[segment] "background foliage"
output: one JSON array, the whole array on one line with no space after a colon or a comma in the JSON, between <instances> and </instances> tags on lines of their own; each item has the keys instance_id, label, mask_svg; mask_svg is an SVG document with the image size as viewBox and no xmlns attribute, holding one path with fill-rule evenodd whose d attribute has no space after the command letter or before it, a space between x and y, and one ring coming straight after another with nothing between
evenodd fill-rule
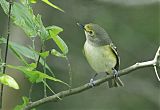
<instances>
[{"instance_id":1,"label":"background foliage","mask_svg":"<svg viewBox=\"0 0 160 110\"><path fill-rule=\"evenodd\" d=\"M105 28L111 37L113 41L118 48L121 59L121 69L139 61L147 60L152 58L157 49L160 44L160 33L159 29L160 23L159 18L160 10L159 6L159 2L155 0L149 1L151 0L127 0L71 0L55 0L54 3L61 7L65 12L65 14L52 8L41 2L33 5L34 13L40 13L45 26L53 25L54 24L59 26L63 28L64 32L60 33L61 38L68 44L69 50L69 57L71 64L73 75L73 87L81 85L89 81L94 72L90 67L86 61L82 53L83 43L84 45L85 39L84 32L77 27L76 22L85 23L93 22L98 24ZM160 100L159 85L157 80L154 74L153 68L148 68L136 71L131 74L122 77L123 82L124 80L125 87L116 89L108 89L106 83L102 86L98 87L77 95L68 97L57 103L48 103L42 106L38 107L38 110L51 110L51 108L59 110L129 110L127 109L134 110L136 109L141 110L158 110L160 107ZM20 74L12 74L16 72L12 70L7 70L9 74L16 79L21 89L17 91L7 87L5 88L4 101L5 110L10 110L16 105L21 103L21 96L23 95L28 96L29 82ZM66 60L55 57L50 57L52 58L47 58L49 65L52 69L57 77L61 79L66 82L68 82L68 70L66 64L67 64ZM29 38L24 37L25 33L20 29L12 25L11 34L11 41L15 41L25 45L29 42ZM1 35L5 35L7 28L7 17L0 7L0 31ZM43 87L42 83L34 86L33 93L32 95L34 101L35 100L43 97ZM56 92L61 91L59 90L67 89L66 86L56 83L49 82ZM57 47L52 41L46 42L48 50ZM10 57L8 60L9 64L17 64L16 59L13 59L12 53L10 53ZM40 44L38 38L36 42L37 47L35 48L40 48ZM51 94L48 90L48 94Z\"/></svg>"}]
</instances>

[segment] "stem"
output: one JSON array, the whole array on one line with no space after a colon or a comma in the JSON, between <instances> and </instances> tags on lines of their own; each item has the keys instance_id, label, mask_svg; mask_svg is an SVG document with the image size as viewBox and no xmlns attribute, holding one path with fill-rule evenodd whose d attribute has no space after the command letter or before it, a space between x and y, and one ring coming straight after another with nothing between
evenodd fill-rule
<instances>
[{"instance_id":1,"label":"stem","mask_svg":"<svg viewBox=\"0 0 160 110\"><path fill-rule=\"evenodd\" d=\"M37 60L37 64L36 69L39 67L41 56L39 55ZM43 45L41 45L40 54L43 50Z\"/></svg>"},{"instance_id":2,"label":"stem","mask_svg":"<svg viewBox=\"0 0 160 110\"><path fill-rule=\"evenodd\" d=\"M47 93L46 84L46 80L45 78L43 82L45 82L44 85L44 97L47 97ZM46 67L45 69L46 62L46 58L43 58L44 62L43 67L43 71L46 75ZM42 49L41 53L42 52L45 50L45 46L43 41L42 46L41 51ZM39 54L39 56L40 56L40 55Z\"/></svg>"},{"instance_id":3,"label":"stem","mask_svg":"<svg viewBox=\"0 0 160 110\"><path fill-rule=\"evenodd\" d=\"M33 102L31 100L31 95L33 87L33 84L31 84L31 86L29 90L29 102Z\"/></svg>"},{"instance_id":4,"label":"stem","mask_svg":"<svg viewBox=\"0 0 160 110\"><path fill-rule=\"evenodd\" d=\"M3 63L1 51L0 49L0 65L1 63L0 70L1 74L3 69L2 63Z\"/></svg>"},{"instance_id":5,"label":"stem","mask_svg":"<svg viewBox=\"0 0 160 110\"><path fill-rule=\"evenodd\" d=\"M46 58L44 58L44 60L43 71L46 75L46 70L45 66L46 62ZM46 86L44 83L44 97L47 97L47 93ZM44 79L45 84L46 83L46 79Z\"/></svg>"},{"instance_id":6,"label":"stem","mask_svg":"<svg viewBox=\"0 0 160 110\"><path fill-rule=\"evenodd\" d=\"M65 57L68 65L68 66L69 71L68 69L69 76L69 84L71 89L72 87L72 71L70 63L68 57L67 56Z\"/></svg>"},{"instance_id":7,"label":"stem","mask_svg":"<svg viewBox=\"0 0 160 110\"><path fill-rule=\"evenodd\" d=\"M9 3L9 7L8 20L8 28L7 41L6 43L5 54L4 62L6 65L8 53L8 49L10 36L10 26L11 16L12 2L14 1L10 0ZM2 108L2 102L3 98L2 100L3 92L3 84L1 85L0 98L0 108ZM5 74L6 70L6 66L4 66L3 69L3 74Z\"/></svg>"},{"instance_id":8,"label":"stem","mask_svg":"<svg viewBox=\"0 0 160 110\"><path fill-rule=\"evenodd\" d=\"M32 100L31 96L33 87L33 84L31 84L29 91L29 94L28 98L29 96L29 101L32 102L31 100ZM35 37L31 38L32 42L32 47L35 51ZM33 53L34 55L35 63L36 61L36 57L35 53Z\"/></svg>"},{"instance_id":9,"label":"stem","mask_svg":"<svg viewBox=\"0 0 160 110\"><path fill-rule=\"evenodd\" d=\"M154 66L155 73L158 80L159 82L160 80L160 78L158 74L156 66Z\"/></svg>"},{"instance_id":10,"label":"stem","mask_svg":"<svg viewBox=\"0 0 160 110\"><path fill-rule=\"evenodd\" d=\"M35 51L35 37L31 38L32 42L32 47ZM34 59L36 63L36 56L34 52L33 55L34 53Z\"/></svg>"},{"instance_id":11,"label":"stem","mask_svg":"<svg viewBox=\"0 0 160 110\"><path fill-rule=\"evenodd\" d=\"M55 95L57 94L49 87L49 85L44 81L43 80L44 86L45 84L47 88ZM61 98L57 96L58 99L61 100L63 100Z\"/></svg>"}]
</instances>

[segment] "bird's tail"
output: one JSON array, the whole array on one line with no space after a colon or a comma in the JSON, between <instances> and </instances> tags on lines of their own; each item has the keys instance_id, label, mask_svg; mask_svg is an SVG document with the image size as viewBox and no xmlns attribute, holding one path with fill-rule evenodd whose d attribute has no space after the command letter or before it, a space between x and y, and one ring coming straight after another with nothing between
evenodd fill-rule
<instances>
[{"instance_id":1,"label":"bird's tail","mask_svg":"<svg viewBox=\"0 0 160 110\"><path fill-rule=\"evenodd\" d=\"M117 78L111 79L109 80L108 83L109 88L115 87L124 86L123 82L121 81L119 77L115 77Z\"/></svg>"}]
</instances>

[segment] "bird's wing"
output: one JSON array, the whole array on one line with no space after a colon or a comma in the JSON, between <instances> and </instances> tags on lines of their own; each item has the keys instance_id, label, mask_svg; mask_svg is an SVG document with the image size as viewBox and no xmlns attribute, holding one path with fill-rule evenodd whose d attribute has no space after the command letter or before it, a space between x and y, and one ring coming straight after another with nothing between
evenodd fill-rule
<instances>
[{"instance_id":1,"label":"bird's wing","mask_svg":"<svg viewBox=\"0 0 160 110\"><path fill-rule=\"evenodd\" d=\"M116 56L117 62L116 66L113 68L116 69L118 71L119 70L120 62L120 58L118 54L116 46L112 43L110 43L110 46L112 50Z\"/></svg>"}]
</instances>

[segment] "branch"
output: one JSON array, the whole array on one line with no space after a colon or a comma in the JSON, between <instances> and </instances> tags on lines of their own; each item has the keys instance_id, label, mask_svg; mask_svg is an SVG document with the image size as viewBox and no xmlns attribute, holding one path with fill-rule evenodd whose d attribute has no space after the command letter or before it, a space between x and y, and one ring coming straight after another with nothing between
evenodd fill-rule
<instances>
[{"instance_id":1,"label":"branch","mask_svg":"<svg viewBox=\"0 0 160 110\"><path fill-rule=\"evenodd\" d=\"M24 109L25 110L29 110L38 106L45 103L52 101L57 102L55 101L59 101L59 98L58 97L62 98L68 96L80 93L84 91L92 88L92 84L91 86L88 82L87 84L83 85L82 86L71 89L70 90L62 91L54 95L46 97L31 103L27 105ZM160 47L159 47L153 60L139 63L137 63L131 66L124 69L120 70L118 76L126 75L127 74L135 70L142 68L149 67L153 67L151 66L155 67L160 65L159 61L160 59ZM110 75L104 78L99 79L95 81L95 86L98 86L103 83L109 80L114 78L114 76L112 75ZM157 78L159 78L158 76Z\"/></svg>"}]
</instances>

